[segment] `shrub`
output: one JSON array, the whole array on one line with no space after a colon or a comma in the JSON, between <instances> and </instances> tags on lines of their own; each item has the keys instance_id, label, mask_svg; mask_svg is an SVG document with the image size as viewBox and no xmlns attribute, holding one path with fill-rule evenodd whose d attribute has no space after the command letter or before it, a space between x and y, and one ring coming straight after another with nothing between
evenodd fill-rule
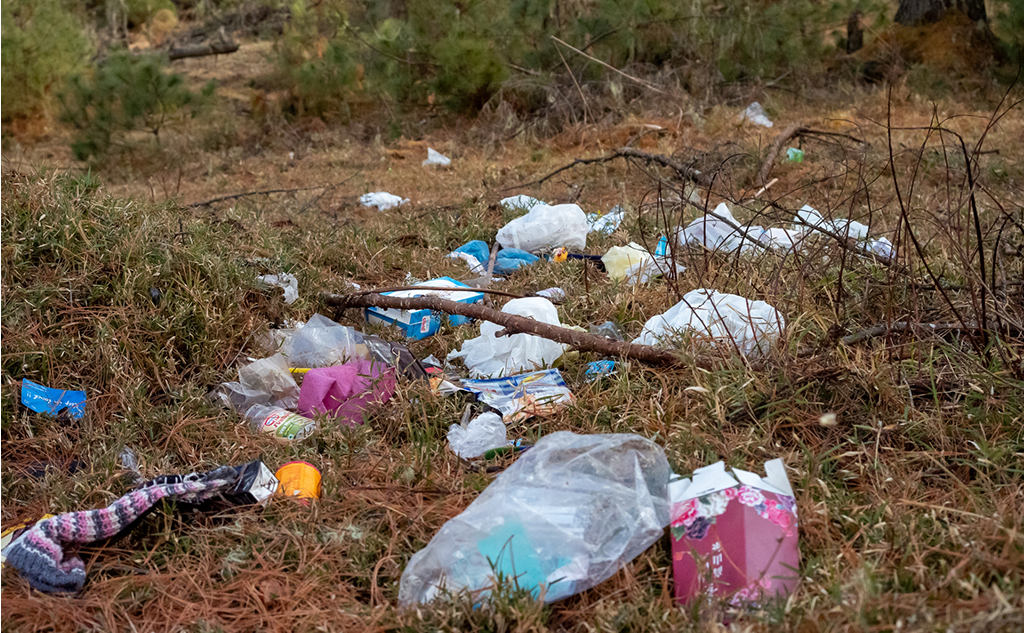
<instances>
[{"instance_id":1,"label":"shrub","mask_svg":"<svg viewBox=\"0 0 1024 633\"><path fill-rule=\"evenodd\" d=\"M147 131L159 142L160 130L170 123L185 117L193 117L213 94L215 83L208 83L200 93L194 93L186 87L180 74L165 73L166 57L154 55L136 56L125 51L116 51L90 73L73 77L66 92L61 94L62 120L73 125L76 130L72 146L75 155L81 160L104 155L115 141L134 131Z\"/></svg>"},{"instance_id":2,"label":"shrub","mask_svg":"<svg viewBox=\"0 0 1024 633\"><path fill-rule=\"evenodd\" d=\"M2 82L5 90L2 102L2 119L7 121L13 118L49 114L49 96L58 92L67 78L84 67L93 50L93 46L77 16L60 0L2 0Z\"/></svg>"}]
</instances>

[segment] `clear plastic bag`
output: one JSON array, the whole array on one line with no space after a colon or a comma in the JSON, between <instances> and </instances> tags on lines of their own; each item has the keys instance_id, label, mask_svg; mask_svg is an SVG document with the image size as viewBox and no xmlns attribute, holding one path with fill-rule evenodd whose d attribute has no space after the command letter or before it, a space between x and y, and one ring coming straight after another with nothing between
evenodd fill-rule
<instances>
[{"instance_id":1,"label":"clear plastic bag","mask_svg":"<svg viewBox=\"0 0 1024 633\"><path fill-rule=\"evenodd\" d=\"M496 573L516 579L518 586L531 589L550 603L600 584L663 536L663 529L669 522L668 482L672 472L661 448L649 440L633 434L578 435L570 432L558 432L544 437L496 479L463 513L447 522L427 546L411 558L400 580L399 603L405 606L428 602L448 591L468 590L485 592L493 586Z\"/></svg>"},{"instance_id":2,"label":"clear plastic bag","mask_svg":"<svg viewBox=\"0 0 1024 633\"><path fill-rule=\"evenodd\" d=\"M498 338L495 334L502 326L486 321L480 325L480 336L464 341L460 351L453 351L447 356L448 361L461 357L473 378L492 378L550 367L565 352L565 345L534 335L521 333ZM503 308L503 312L529 317L544 323L560 326L557 310L551 302L541 297L528 297L509 301Z\"/></svg>"},{"instance_id":3,"label":"clear plastic bag","mask_svg":"<svg viewBox=\"0 0 1024 633\"><path fill-rule=\"evenodd\" d=\"M363 340L363 335L355 329L341 325L322 315L316 313L304 326L297 328L281 347L281 353L286 357L290 367L305 368L327 367L341 364L349 360L360 358L368 358Z\"/></svg>"},{"instance_id":4,"label":"clear plastic bag","mask_svg":"<svg viewBox=\"0 0 1024 633\"><path fill-rule=\"evenodd\" d=\"M681 334L691 333L696 337L717 345L723 345L728 349L738 349L743 355L759 355L767 352L785 326L785 320L775 308L762 301L752 301L739 296L705 289L697 289L686 294L681 301L664 313L655 316L647 321L640 335L633 343L652 345L670 341Z\"/></svg>"},{"instance_id":5,"label":"clear plastic bag","mask_svg":"<svg viewBox=\"0 0 1024 633\"><path fill-rule=\"evenodd\" d=\"M244 413L255 405L270 405L290 409L297 405L300 391L298 386L290 372L287 361L280 353L270 357L255 361L239 369L239 381L222 383L209 395L214 402L232 408L240 413Z\"/></svg>"},{"instance_id":6,"label":"clear plastic bag","mask_svg":"<svg viewBox=\"0 0 1024 633\"><path fill-rule=\"evenodd\" d=\"M580 207L574 204L563 204L551 206L544 204L540 204L531 208L528 213L509 222L497 232L496 241L504 248L518 248L534 254L551 251L559 247L578 251L586 248L586 239L590 229L586 216Z\"/></svg>"}]
</instances>

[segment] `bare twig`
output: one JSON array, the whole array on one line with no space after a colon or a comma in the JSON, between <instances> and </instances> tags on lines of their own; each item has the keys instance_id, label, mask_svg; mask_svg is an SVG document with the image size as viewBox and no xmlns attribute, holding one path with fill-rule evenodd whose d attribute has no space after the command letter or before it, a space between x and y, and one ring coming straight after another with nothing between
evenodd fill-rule
<instances>
[{"instance_id":1,"label":"bare twig","mask_svg":"<svg viewBox=\"0 0 1024 633\"><path fill-rule=\"evenodd\" d=\"M632 81L652 91L660 94L667 95L665 91L659 89L650 83L632 76L574 47L560 39L552 35L552 39L556 42L583 56L588 59L595 62Z\"/></svg>"},{"instance_id":2,"label":"bare twig","mask_svg":"<svg viewBox=\"0 0 1024 633\"><path fill-rule=\"evenodd\" d=\"M654 162L674 170L685 179L693 181L706 188L711 186L712 178L706 174L696 169L682 164L664 155L652 154L628 147L623 147L608 155L594 158L578 158L534 181L505 188L499 191L504 192L542 184L558 174L579 165L588 165L606 162L619 158L634 158L650 162Z\"/></svg>"},{"instance_id":3,"label":"bare twig","mask_svg":"<svg viewBox=\"0 0 1024 633\"><path fill-rule=\"evenodd\" d=\"M775 139L769 149L764 163L758 174L757 182L762 185L766 182L779 152L784 144L797 137L806 136L834 136L849 139L858 143L864 143L864 141L848 134L811 129L800 124L793 124L783 130Z\"/></svg>"},{"instance_id":4,"label":"bare twig","mask_svg":"<svg viewBox=\"0 0 1024 633\"><path fill-rule=\"evenodd\" d=\"M888 335L892 333L911 332L918 334L937 334L953 332L979 332L985 330L980 324L971 322L965 324L953 323L921 323L906 321L897 321L890 323L881 323L863 329L840 339L845 345L852 345L876 337ZM1009 334L1020 333L1015 327L1003 327L1004 331ZM992 329L993 323L987 329Z\"/></svg>"},{"instance_id":5,"label":"bare twig","mask_svg":"<svg viewBox=\"0 0 1024 633\"><path fill-rule=\"evenodd\" d=\"M322 189L333 189L338 187L360 174L362 169L348 178L333 184L306 187L282 189L274 189L246 192L218 197L188 205L188 208L197 208L211 205L217 203L232 200L261 195L269 195L281 193L292 193Z\"/></svg>"},{"instance_id":6,"label":"bare twig","mask_svg":"<svg viewBox=\"0 0 1024 633\"><path fill-rule=\"evenodd\" d=\"M493 322L505 328L507 334L528 333L570 346L581 351L590 351L608 356L626 358L657 366L675 366L683 364L683 358L672 350L614 340L544 323L525 317L503 312L477 304L464 304L434 296L416 297L396 297L373 293L343 295L325 294L324 299L327 304L340 309L368 307L379 307L403 310L415 310L428 309Z\"/></svg>"}]
</instances>

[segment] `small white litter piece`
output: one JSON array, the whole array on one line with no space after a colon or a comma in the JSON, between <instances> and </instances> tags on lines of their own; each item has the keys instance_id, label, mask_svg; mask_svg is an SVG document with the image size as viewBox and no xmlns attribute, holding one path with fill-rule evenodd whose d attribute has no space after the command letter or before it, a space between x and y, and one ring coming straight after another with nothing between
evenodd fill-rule
<instances>
[{"instance_id":1,"label":"small white litter piece","mask_svg":"<svg viewBox=\"0 0 1024 633\"><path fill-rule=\"evenodd\" d=\"M664 313L654 316L646 322L640 336L631 342L639 344L652 345L668 343L682 335L691 334L696 338L717 346L721 345L729 349L737 349L745 356L758 356L767 352L777 339L785 325L785 319L775 308L763 301L752 301L739 296L702 288L687 293L681 301Z\"/></svg>"},{"instance_id":2,"label":"small white litter piece","mask_svg":"<svg viewBox=\"0 0 1024 633\"><path fill-rule=\"evenodd\" d=\"M546 298L552 301L562 301L567 298L567 294L565 290L560 287L551 287L536 292L535 295Z\"/></svg>"},{"instance_id":3,"label":"small white litter piece","mask_svg":"<svg viewBox=\"0 0 1024 633\"><path fill-rule=\"evenodd\" d=\"M602 215L594 213L587 215L587 219L590 226L590 232L599 232L607 235L615 231L621 224L625 217L625 212L620 206L616 206L606 214Z\"/></svg>"},{"instance_id":4,"label":"small white litter piece","mask_svg":"<svg viewBox=\"0 0 1024 633\"><path fill-rule=\"evenodd\" d=\"M770 128L775 124L768 118L759 102L752 102L740 116L741 123L745 121L749 121L755 124Z\"/></svg>"},{"instance_id":5,"label":"small white litter piece","mask_svg":"<svg viewBox=\"0 0 1024 633\"><path fill-rule=\"evenodd\" d=\"M520 209L525 211L529 211L534 207L545 203L532 197L524 195L517 195L500 200L500 205L509 210L515 210Z\"/></svg>"},{"instance_id":6,"label":"small white litter piece","mask_svg":"<svg viewBox=\"0 0 1024 633\"><path fill-rule=\"evenodd\" d=\"M466 262L470 268L470 273L481 275L486 274L486 266L470 253L454 251L445 256L454 259L460 259Z\"/></svg>"},{"instance_id":7,"label":"small white litter piece","mask_svg":"<svg viewBox=\"0 0 1024 633\"><path fill-rule=\"evenodd\" d=\"M428 147L428 158L422 162L422 166L449 166L451 163L451 159L433 149Z\"/></svg>"},{"instance_id":8,"label":"small white litter piece","mask_svg":"<svg viewBox=\"0 0 1024 633\"><path fill-rule=\"evenodd\" d=\"M283 289L284 293L284 300L286 304L293 304L298 298L298 281L295 276L287 273L277 275L265 275L256 277L257 286L263 289L268 289L277 287Z\"/></svg>"},{"instance_id":9,"label":"small white litter piece","mask_svg":"<svg viewBox=\"0 0 1024 633\"><path fill-rule=\"evenodd\" d=\"M476 458L494 448L507 446L511 444L507 439L507 428L501 416L492 412L486 412L469 421L467 425L457 424L452 424L447 434L450 447L455 454L464 459Z\"/></svg>"},{"instance_id":10,"label":"small white litter piece","mask_svg":"<svg viewBox=\"0 0 1024 633\"><path fill-rule=\"evenodd\" d=\"M381 211L393 208L409 202L409 199L404 199L398 196L385 192L375 192L365 194L359 198L360 203L365 207L376 207Z\"/></svg>"}]
</instances>

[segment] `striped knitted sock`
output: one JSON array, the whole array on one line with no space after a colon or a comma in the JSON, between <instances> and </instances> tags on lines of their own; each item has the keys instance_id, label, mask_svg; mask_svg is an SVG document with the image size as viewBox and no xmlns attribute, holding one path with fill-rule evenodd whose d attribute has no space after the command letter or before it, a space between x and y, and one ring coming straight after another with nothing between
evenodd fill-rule
<instances>
[{"instance_id":1,"label":"striped knitted sock","mask_svg":"<svg viewBox=\"0 0 1024 633\"><path fill-rule=\"evenodd\" d=\"M65 553L65 547L74 544L83 545L114 536L124 530L162 499L173 499L192 504L198 504L218 495L236 483L239 474L229 466L211 472L196 480L177 483L151 485L127 494L106 508L88 511L65 513L36 523L6 550L6 563L11 565L25 577L33 588L46 593L75 593L84 586L86 576L84 563L77 555Z\"/></svg>"}]
</instances>

